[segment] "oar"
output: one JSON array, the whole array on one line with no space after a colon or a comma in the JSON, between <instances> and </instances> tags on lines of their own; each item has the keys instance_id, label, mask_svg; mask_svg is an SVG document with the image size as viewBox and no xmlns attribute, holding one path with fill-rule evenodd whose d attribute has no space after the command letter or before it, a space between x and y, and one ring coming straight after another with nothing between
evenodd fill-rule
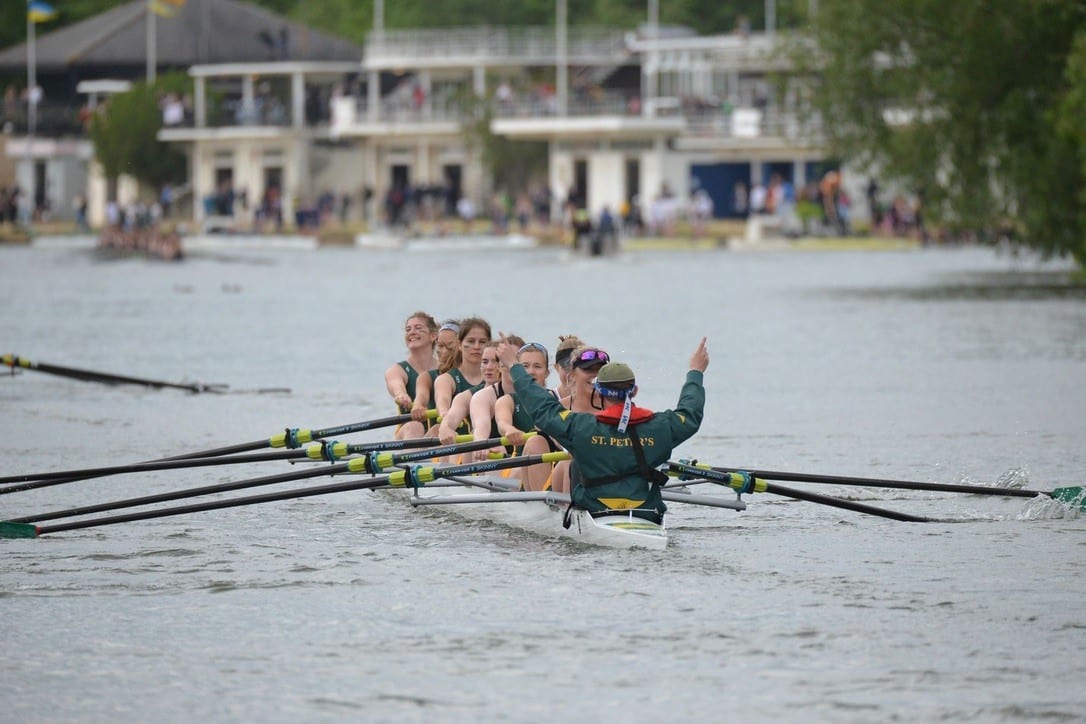
<instances>
[{"instance_id":1,"label":"oar","mask_svg":"<svg viewBox=\"0 0 1086 724\"><path fill-rule=\"evenodd\" d=\"M565 451L540 455L506 458L445 467L419 466L394 472L388 475L365 480L281 491L233 499L208 501L189 505L82 520L48 526L40 526L16 522L0 522L0 538L35 538L45 534L183 514L344 492L385 487L419 486L450 475L467 475L508 468L528 466L543 463L554 463L569 458ZM334 472L348 472L349 462L305 474L304 477L314 477L318 474L334 474L333 469L340 468Z\"/></svg>"},{"instance_id":2,"label":"oar","mask_svg":"<svg viewBox=\"0 0 1086 724\"><path fill-rule=\"evenodd\" d=\"M412 414L400 414L394 416L315 430L294 428L287 428L267 438L250 442L163 458L163 460L173 460L202 457L212 457L256 450L264 448L296 448L303 444L327 437L331 437L387 427L409 422L413 419ZM437 410L428 410L427 415L430 420L437 418Z\"/></svg>"},{"instance_id":3,"label":"oar","mask_svg":"<svg viewBox=\"0 0 1086 724\"><path fill-rule=\"evenodd\" d=\"M668 462L669 470L682 474L697 476L712 482L730 487L742 493L765 492L801 500L905 522L934 522L933 519L897 512L822 495L794 489L768 483L755 473L748 471L721 471L706 465L696 465L680 462Z\"/></svg>"},{"instance_id":4,"label":"oar","mask_svg":"<svg viewBox=\"0 0 1086 724\"><path fill-rule=\"evenodd\" d=\"M413 417L409 414L400 415L316 430L292 428L287 428L269 438L229 446L162 458L148 462L160 462L224 456L268 448L288 448L293 449L322 438L381 428L411 421ZM80 481L87 478L78 476L60 478L55 484ZM431 410L426 413L430 419L437 419L437 410Z\"/></svg>"},{"instance_id":5,"label":"oar","mask_svg":"<svg viewBox=\"0 0 1086 724\"><path fill-rule=\"evenodd\" d=\"M17 367L79 380L97 382L113 385L118 384L132 384L159 389L164 388L180 389L196 393L222 391L223 385L188 384L168 382L62 366L33 361L11 354L0 355L0 362L13 369Z\"/></svg>"},{"instance_id":6,"label":"oar","mask_svg":"<svg viewBox=\"0 0 1086 724\"><path fill-rule=\"evenodd\" d=\"M388 467L405 462L478 449L485 449L507 441L503 438L475 442L468 434L468 442L395 455L384 453L377 455L386 464L378 466L372 458L373 453L348 460L344 463L305 471L284 473L201 487L171 491L162 493L13 518L7 522L21 523L38 522L164 502L254 487L342 473L361 473L372 474L381 471L383 467ZM213 458L201 460L220 460L225 458Z\"/></svg>"},{"instance_id":7,"label":"oar","mask_svg":"<svg viewBox=\"0 0 1086 724\"><path fill-rule=\"evenodd\" d=\"M845 486L879 487L883 488L962 493L1010 497L1031 497L1046 496L1070 506L1086 510L1086 488L1080 486L1062 487L1049 491L983 486L869 478L758 470L747 470L750 474L762 479L814 483L833 484ZM724 472L734 472L740 469L713 466L713 470Z\"/></svg>"},{"instance_id":8,"label":"oar","mask_svg":"<svg viewBox=\"0 0 1086 724\"><path fill-rule=\"evenodd\" d=\"M336 441L324 441L312 443L297 449L237 455L153 461L132 464L25 474L0 478L0 483L22 483L0 489L0 495L113 475L164 470L257 462L304 459L333 462L350 456L381 451L437 447L441 442L435 438L411 438L406 439L357 444L349 444ZM474 442L474 438L469 433L455 438L462 443ZM424 453L424 457L432 453Z\"/></svg>"}]
</instances>

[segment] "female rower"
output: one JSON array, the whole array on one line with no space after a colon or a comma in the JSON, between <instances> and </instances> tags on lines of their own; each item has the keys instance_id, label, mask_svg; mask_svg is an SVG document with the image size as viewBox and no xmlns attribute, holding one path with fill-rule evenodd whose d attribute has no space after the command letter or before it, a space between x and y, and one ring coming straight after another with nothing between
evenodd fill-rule
<instances>
[{"instance_id":1,"label":"female rower","mask_svg":"<svg viewBox=\"0 0 1086 724\"><path fill-rule=\"evenodd\" d=\"M541 433L526 439L524 433L536 431L533 420L512 390L512 382L506 367L503 374L508 393L496 401L494 415L499 434L509 439L520 455L537 455L558 450L559 446L553 439ZM536 383L545 388L549 370L549 354L544 346L534 342L520 346L516 358ZM521 489L535 491L545 490L552 471L552 465L545 463L517 469L513 474L521 478ZM548 390L553 395L558 396L552 391ZM512 344L516 343L506 338Z\"/></svg>"},{"instance_id":2,"label":"female rower","mask_svg":"<svg viewBox=\"0 0 1086 724\"><path fill-rule=\"evenodd\" d=\"M581 412L594 413L602 409L602 402L598 401L598 395L594 386L597 373L610 359L606 351L595 347L582 346L575 349L570 357L569 394L560 399L562 406L573 412ZM563 461L556 464L552 477L552 490L556 492L569 493L569 461Z\"/></svg>"},{"instance_id":3,"label":"female rower","mask_svg":"<svg viewBox=\"0 0 1086 724\"><path fill-rule=\"evenodd\" d=\"M441 368L449 367L434 379L433 391L436 408L441 419L446 417L456 395L464 391L481 389L484 384L484 378L481 365L484 347L491 341L491 327L484 319L473 317L461 321L458 336L458 345L451 359L442 359Z\"/></svg>"},{"instance_id":4,"label":"female rower","mask_svg":"<svg viewBox=\"0 0 1086 724\"><path fill-rule=\"evenodd\" d=\"M420 437L425 433L426 411L434 407L428 383L419 384L421 380L430 381L429 371L435 366L435 346L438 330L438 326L432 316L419 310L405 320L404 339L408 354L406 358L388 368L385 374L386 387L401 413L411 413L414 419L400 427L395 434L396 439Z\"/></svg>"},{"instance_id":5,"label":"female rower","mask_svg":"<svg viewBox=\"0 0 1086 724\"><path fill-rule=\"evenodd\" d=\"M561 335L556 349L554 366L558 379L558 384L556 390L560 398L568 396L570 392L570 373L572 366L572 353L577 348L585 345L576 335Z\"/></svg>"},{"instance_id":6,"label":"female rower","mask_svg":"<svg viewBox=\"0 0 1086 724\"><path fill-rule=\"evenodd\" d=\"M459 345L458 337L461 327L459 321L454 319L446 319L438 329L436 345L439 356L446 351L454 352Z\"/></svg>"},{"instance_id":7,"label":"female rower","mask_svg":"<svg viewBox=\"0 0 1086 724\"><path fill-rule=\"evenodd\" d=\"M458 336L460 329L460 324L458 320L446 319L437 330L435 347L436 363L429 371L428 375L419 377L417 384L418 395L424 395L428 402L429 409L436 409L436 402L434 392L434 382L439 375L452 369L455 364L456 354L459 344ZM437 429L434 425L428 423L427 429Z\"/></svg>"},{"instance_id":8,"label":"female rower","mask_svg":"<svg viewBox=\"0 0 1086 724\"><path fill-rule=\"evenodd\" d=\"M438 435L444 444L450 444L458 433L466 432L468 428L464 421L470 421L470 428L476 440L484 440L499 436L493 420L493 409L495 404L511 387L511 381L503 382L498 360L498 342L492 341L484 348L480 365L484 379L483 387L476 389L470 389L459 393L455 396L447 414L443 416ZM513 335L508 338L512 344L524 342L518 337ZM485 459L488 450L477 452L476 457Z\"/></svg>"},{"instance_id":9,"label":"female rower","mask_svg":"<svg viewBox=\"0 0 1086 724\"><path fill-rule=\"evenodd\" d=\"M582 346L575 349L570 358L570 370L568 386L568 395L562 399L563 405L574 412L592 412L603 408L594 385L598 370L610 361L608 353L596 347Z\"/></svg>"}]
</instances>

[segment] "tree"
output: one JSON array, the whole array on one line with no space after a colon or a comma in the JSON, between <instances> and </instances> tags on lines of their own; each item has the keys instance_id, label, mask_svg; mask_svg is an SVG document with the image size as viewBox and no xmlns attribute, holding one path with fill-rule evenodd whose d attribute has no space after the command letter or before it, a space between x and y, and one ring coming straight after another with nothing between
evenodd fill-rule
<instances>
[{"instance_id":1,"label":"tree","mask_svg":"<svg viewBox=\"0 0 1086 724\"><path fill-rule=\"evenodd\" d=\"M464 123L463 133L469 153L478 153L489 180L495 188L514 194L528 189L532 182L546 177L548 153L546 141L517 141L492 133L494 99L479 98L471 88L464 88L456 99L469 120Z\"/></svg>"},{"instance_id":2,"label":"tree","mask_svg":"<svg viewBox=\"0 0 1086 724\"><path fill-rule=\"evenodd\" d=\"M1086 263L1086 221L1080 189L1086 186L1086 144L1081 121L1086 99L1086 0L1000 0L957 2L942 0L821 0L813 32L818 52L809 58L823 80L816 99L833 154L860 164L871 162L881 175L924 193L926 219L991 240L1009 231L1018 241L1052 255L1071 254L1081 265Z\"/></svg>"},{"instance_id":3,"label":"tree","mask_svg":"<svg viewBox=\"0 0 1086 724\"><path fill-rule=\"evenodd\" d=\"M93 115L89 133L95 149L95 157L101 165L113 196L116 180L123 173L132 176L139 182L156 188L168 181L176 182L186 177L186 156L174 146L159 142L157 135L162 126L158 99L163 92L185 93L190 90L191 82L185 75L162 76L153 87L139 82L128 92L113 96Z\"/></svg>"}]
</instances>

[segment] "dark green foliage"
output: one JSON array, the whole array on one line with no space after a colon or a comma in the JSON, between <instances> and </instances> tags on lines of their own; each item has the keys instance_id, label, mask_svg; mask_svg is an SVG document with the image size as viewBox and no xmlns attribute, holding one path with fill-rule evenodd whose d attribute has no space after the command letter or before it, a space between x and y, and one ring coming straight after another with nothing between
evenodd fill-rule
<instances>
[{"instance_id":1,"label":"dark green foliage","mask_svg":"<svg viewBox=\"0 0 1086 724\"><path fill-rule=\"evenodd\" d=\"M1071 254L1081 263L1086 262L1086 226L1081 189L1086 187L1086 140L1081 119L1086 108L1086 52L1079 38L1086 29L1086 3L1081 0L999 0L956 2L941 0L821 0L815 35L823 54L824 82L816 100L823 112L834 152L844 158L874 160L881 175L924 192L927 219L990 241L1008 236L1050 254ZM887 109L900 109L896 123L888 122Z\"/></svg>"},{"instance_id":2,"label":"dark green foliage","mask_svg":"<svg viewBox=\"0 0 1086 724\"><path fill-rule=\"evenodd\" d=\"M158 99L166 92L191 92L191 80L185 75L175 74L161 77L153 87L139 82L128 92L111 97L108 104L91 119L90 132L97 158L107 179L113 182L122 174L129 174L141 183L156 188L167 181L177 182L184 179L187 171L185 155L173 145L160 143L156 136L162 125Z\"/></svg>"}]
</instances>

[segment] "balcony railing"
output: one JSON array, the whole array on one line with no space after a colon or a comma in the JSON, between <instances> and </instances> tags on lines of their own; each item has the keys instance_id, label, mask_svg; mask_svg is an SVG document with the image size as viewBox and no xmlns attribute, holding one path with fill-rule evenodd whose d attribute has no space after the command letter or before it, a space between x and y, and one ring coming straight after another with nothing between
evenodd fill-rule
<instances>
[{"instance_id":1,"label":"balcony railing","mask_svg":"<svg viewBox=\"0 0 1086 724\"><path fill-rule=\"evenodd\" d=\"M37 107L35 121L35 134L50 137L85 136L91 112L86 106L81 106L74 103L42 101ZM29 129L28 109L25 103L5 105L0 111L0 131L7 131L14 134L25 135Z\"/></svg>"},{"instance_id":2,"label":"balcony railing","mask_svg":"<svg viewBox=\"0 0 1086 724\"><path fill-rule=\"evenodd\" d=\"M423 30L387 30L367 35L365 50L366 65L396 62L407 57L416 62L423 60L449 59L451 63L471 59L482 61L489 59L517 59L521 65L554 64L559 55L556 33L553 28L539 27L485 27ZM624 31L607 28L575 27L568 30L566 44L566 57L580 61L593 60L603 63L611 62L626 55Z\"/></svg>"}]
</instances>

